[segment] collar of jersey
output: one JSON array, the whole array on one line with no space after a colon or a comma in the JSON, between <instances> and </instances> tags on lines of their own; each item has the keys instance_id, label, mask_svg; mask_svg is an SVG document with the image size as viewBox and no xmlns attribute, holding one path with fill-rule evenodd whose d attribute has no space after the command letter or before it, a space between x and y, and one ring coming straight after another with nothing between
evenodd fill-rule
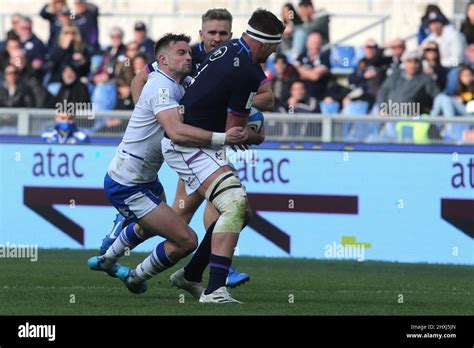
<instances>
[{"instance_id":1,"label":"collar of jersey","mask_svg":"<svg viewBox=\"0 0 474 348\"><path fill-rule=\"evenodd\" d=\"M203 46L203 42L201 41L198 46L199 47L199 51L201 52L204 51L206 53Z\"/></svg>"},{"instance_id":2,"label":"collar of jersey","mask_svg":"<svg viewBox=\"0 0 474 348\"><path fill-rule=\"evenodd\" d=\"M173 82L179 84L179 82L178 82L162 71L161 71L158 67L155 71L163 75Z\"/></svg>"},{"instance_id":3,"label":"collar of jersey","mask_svg":"<svg viewBox=\"0 0 474 348\"><path fill-rule=\"evenodd\" d=\"M241 38L243 37L239 38L238 42L242 45L242 48L245 49L249 57L250 59L251 57L251 52L249 47L245 41Z\"/></svg>"}]
</instances>

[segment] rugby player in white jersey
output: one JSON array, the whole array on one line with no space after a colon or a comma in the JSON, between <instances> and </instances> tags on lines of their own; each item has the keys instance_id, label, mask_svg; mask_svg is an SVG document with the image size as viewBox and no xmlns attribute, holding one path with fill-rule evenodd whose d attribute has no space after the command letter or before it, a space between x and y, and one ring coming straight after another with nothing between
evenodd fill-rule
<instances>
[{"instance_id":1,"label":"rugby player in white jersey","mask_svg":"<svg viewBox=\"0 0 474 348\"><path fill-rule=\"evenodd\" d=\"M191 50L189 46L190 37L185 35L166 34L156 43L155 52L158 69L150 75L133 112L122 141L118 147L104 180L104 188L110 201L125 218L124 228L118 237L102 256L89 258L89 269L103 271L120 278L132 293L141 293L147 290L146 280L170 267L197 248L197 238L195 232L164 202L160 198L164 189L156 176L163 162L161 143L164 130L160 123L163 119L170 125L169 134L175 143L191 146L211 146L217 138L225 138L226 144L239 144L247 140L248 130L243 126L234 127L225 133L214 134L213 132L183 124L181 120L179 101L184 94L185 78L191 70ZM162 236L166 240L158 245L149 256L134 269L118 267L117 260L124 255L126 251L134 248L145 240L156 235Z\"/></svg>"}]
</instances>

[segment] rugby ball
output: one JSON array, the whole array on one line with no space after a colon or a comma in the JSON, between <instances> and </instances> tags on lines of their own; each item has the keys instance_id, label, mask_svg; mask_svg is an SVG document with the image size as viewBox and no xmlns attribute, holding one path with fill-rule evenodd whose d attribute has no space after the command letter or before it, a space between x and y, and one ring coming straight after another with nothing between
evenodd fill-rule
<instances>
[{"instance_id":1,"label":"rugby ball","mask_svg":"<svg viewBox=\"0 0 474 348\"><path fill-rule=\"evenodd\" d=\"M248 119L248 126L253 130L256 132L260 131L264 124L264 116L261 110L258 109L254 107L252 107Z\"/></svg>"}]
</instances>

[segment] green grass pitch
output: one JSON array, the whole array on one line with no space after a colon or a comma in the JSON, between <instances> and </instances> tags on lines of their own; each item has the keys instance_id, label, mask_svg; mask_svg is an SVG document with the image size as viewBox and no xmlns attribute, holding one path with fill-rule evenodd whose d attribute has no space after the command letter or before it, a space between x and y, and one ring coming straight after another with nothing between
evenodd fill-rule
<instances>
[{"instance_id":1,"label":"green grass pitch","mask_svg":"<svg viewBox=\"0 0 474 348\"><path fill-rule=\"evenodd\" d=\"M37 262L32 262L28 259L0 259L0 315L469 315L474 307L472 266L439 265L368 262L236 257L234 263L235 268L252 276L250 282L231 291L234 296L245 303L244 305L222 305L200 304L189 295L170 286L169 276L177 267L159 275L150 281L148 291L141 295L131 294L120 281L99 272L88 271L86 261L91 256L96 255L95 251L49 250L40 249ZM133 254L123 259L123 264L130 266L135 265L147 254ZM181 261L178 267L182 267L186 261Z\"/></svg>"}]
</instances>

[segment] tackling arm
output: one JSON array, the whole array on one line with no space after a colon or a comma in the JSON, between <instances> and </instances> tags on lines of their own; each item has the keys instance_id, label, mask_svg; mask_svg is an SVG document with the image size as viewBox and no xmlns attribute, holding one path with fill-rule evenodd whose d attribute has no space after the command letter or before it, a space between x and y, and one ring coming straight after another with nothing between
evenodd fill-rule
<instances>
[{"instance_id":1,"label":"tackling arm","mask_svg":"<svg viewBox=\"0 0 474 348\"><path fill-rule=\"evenodd\" d=\"M179 113L178 108L173 108L158 112L156 117L161 126L162 126L169 137L174 143L184 146L199 146L220 145L228 144L233 145L242 143L246 141L248 134L248 129L243 127L232 127L227 130L226 133L215 133L199 128L182 123L182 117ZM217 143L216 140L223 139L225 140L221 143Z\"/></svg>"}]
</instances>

